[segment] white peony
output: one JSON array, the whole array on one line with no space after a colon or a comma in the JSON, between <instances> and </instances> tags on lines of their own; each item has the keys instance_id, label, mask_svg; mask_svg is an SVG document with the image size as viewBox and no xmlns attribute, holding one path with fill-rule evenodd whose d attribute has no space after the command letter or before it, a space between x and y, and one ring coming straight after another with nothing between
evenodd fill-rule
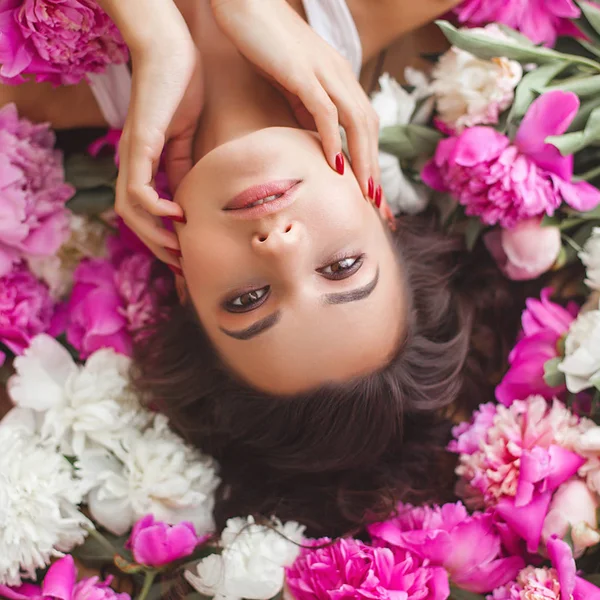
<instances>
[{"instance_id":1,"label":"white peony","mask_svg":"<svg viewBox=\"0 0 600 600\"><path fill-rule=\"evenodd\" d=\"M230 519L221 537L222 554L218 555L211 555L198 562L195 573L189 571L185 572L186 579L199 593L213 596L219 600L268 600L281 592L284 582L284 569L293 564L298 555L303 538L304 527L294 522L283 524L276 519L268 526L256 524L252 516L246 519L240 518Z\"/></svg>"},{"instance_id":2,"label":"white peony","mask_svg":"<svg viewBox=\"0 0 600 600\"><path fill-rule=\"evenodd\" d=\"M71 233L69 238L61 247L55 256L33 256L27 257L27 262L30 269L36 276L47 284L53 297L59 299L67 295L73 283L73 274L77 266L82 259L88 257L102 257L106 255L106 237L110 230L108 226L100 221L95 221L88 217L69 212L70 226Z\"/></svg>"},{"instance_id":3,"label":"white peony","mask_svg":"<svg viewBox=\"0 0 600 600\"><path fill-rule=\"evenodd\" d=\"M577 393L585 389L596 386L600 387L600 310L593 310L580 315L571 326L565 341L565 357L558 367L565 375L568 390L573 393Z\"/></svg>"},{"instance_id":4,"label":"white peony","mask_svg":"<svg viewBox=\"0 0 600 600\"><path fill-rule=\"evenodd\" d=\"M587 276L586 283L592 290L600 290L600 227L595 227L592 232L592 234L584 246L583 251L579 253L579 257L586 267Z\"/></svg>"},{"instance_id":5,"label":"white peony","mask_svg":"<svg viewBox=\"0 0 600 600\"><path fill-rule=\"evenodd\" d=\"M212 459L195 450L169 429L166 417L156 414L151 425L144 432L132 429L126 433L121 445L114 454L103 449L93 448L82 453L76 463L79 475L88 491L87 502L92 517L100 524L117 535L123 534L142 516L152 513L156 519L171 524L188 521L193 523L198 533L202 534L213 530L214 526L212 515L215 491L220 482L216 472L216 464Z\"/></svg>"},{"instance_id":6,"label":"white peony","mask_svg":"<svg viewBox=\"0 0 600 600\"><path fill-rule=\"evenodd\" d=\"M425 98L428 94L427 88L428 84L424 75L413 69L407 69L404 76L414 89L410 94L393 78L388 74L383 74L379 80L380 90L373 95L372 104L379 117L381 128L418 122L425 122L428 118L432 108L432 103L426 101L416 115L418 101ZM379 151L379 161L381 172L381 184L387 201L394 214L403 213L414 214L422 211L428 205L428 192L424 185L414 184L403 174L399 159L390 153Z\"/></svg>"},{"instance_id":7,"label":"white peony","mask_svg":"<svg viewBox=\"0 0 600 600\"><path fill-rule=\"evenodd\" d=\"M69 462L52 447L43 443L35 433L33 412L14 408L0 423L0 585L18 586L21 582L21 577L35 578L35 569L46 567L52 558L82 543L91 524L77 509L77 505L82 501L83 491L81 484L73 476L73 469Z\"/></svg>"},{"instance_id":8,"label":"white peony","mask_svg":"<svg viewBox=\"0 0 600 600\"><path fill-rule=\"evenodd\" d=\"M102 349L91 355L84 366L77 366L68 351L57 341L48 335L43 334L35 337L23 355L16 358L14 362L16 373L8 382L9 395L16 406L33 409L39 414L40 432L43 439L56 443L62 453L69 456L81 454L88 447L101 446L113 449L118 447L122 438L129 429L143 427L149 420L149 413L141 408L129 384L128 372L130 359L109 349Z\"/></svg>"},{"instance_id":9,"label":"white peony","mask_svg":"<svg viewBox=\"0 0 600 600\"><path fill-rule=\"evenodd\" d=\"M430 88L436 99L437 110L440 121L452 132L459 133L465 128L483 124L494 124L498 122L499 115L512 104L514 97L514 90L523 77L523 70L519 62L502 57L485 60L478 58L472 54L453 46L439 60L432 72L432 82ZM470 31L476 31L497 39L505 39L509 38L495 24Z\"/></svg>"}]
</instances>

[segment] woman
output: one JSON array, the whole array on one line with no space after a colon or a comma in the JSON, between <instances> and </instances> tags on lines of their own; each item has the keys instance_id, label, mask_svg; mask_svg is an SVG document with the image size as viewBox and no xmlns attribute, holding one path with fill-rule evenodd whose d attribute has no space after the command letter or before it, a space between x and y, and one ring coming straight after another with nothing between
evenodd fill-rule
<instances>
[{"instance_id":1,"label":"woman","mask_svg":"<svg viewBox=\"0 0 600 600\"><path fill-rule=\"evenodd\" d=\"M184 435L220 460L223 482L217 504L217 519L250 512L303 521L314 534L346 533L369 520L386 516L399 498L412 501L448 488L443 449L448 429L443 410L482 402L491 390L489 378L506 348L497 332L510 339L515 326L514 301L494 268L469 263L460 243L436 233L432 219L399 220L393 234L380 212L381 197L374 180L337 165L333 171L315 134L302 128L286 97L259 75L223 32L236 26L222 11L230 2L196 3L181 5L202 60L203 85L202 110L194 143L194 166L180 182L172 210L184 213L186 222L176 224L176 235L154 229L140 232L142 238L181 254L179 295L170 302L170 316L136 352L136 382L142 393L161 408ZM338 2L354 20L366 60L404 30L401 2ZM449 3L431 2L429 19L446 9ZM295 28L288 5L273 1ZM302 3L289 3L304 16ZM354 149L365 143L356 138Z\"/></svg>"}]
</instances>

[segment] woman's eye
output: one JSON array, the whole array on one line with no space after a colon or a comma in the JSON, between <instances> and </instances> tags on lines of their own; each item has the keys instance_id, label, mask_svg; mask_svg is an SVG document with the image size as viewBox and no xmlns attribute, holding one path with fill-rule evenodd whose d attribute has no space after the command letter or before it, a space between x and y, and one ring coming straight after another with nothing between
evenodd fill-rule
<instances>
[{"instance_id":1,"label":"woman's eye","mask_svg":"<svg viewBox=\"0 0 600 600\"><path fill-rule=\"evenodd\" d=\"M266 287L250 291L225 302L223 307L229 312L233 312L237 313L248 312L257 308L263 304L269 296L270 286L264 286Z\"/></svg>"},{"instance_id":2,"label":"woman's eye","mask_svg":"<svg viewBox=\"0 0 600 600\"><path fill-rule=\"evenodd\" d=\"M348 257L334 262L318 270L318 272L327 278L332 279L343 279L349 277L358 271L362 265L363 261L363 256L359 256L357 257Z\"/></svg>"}]
</instances>

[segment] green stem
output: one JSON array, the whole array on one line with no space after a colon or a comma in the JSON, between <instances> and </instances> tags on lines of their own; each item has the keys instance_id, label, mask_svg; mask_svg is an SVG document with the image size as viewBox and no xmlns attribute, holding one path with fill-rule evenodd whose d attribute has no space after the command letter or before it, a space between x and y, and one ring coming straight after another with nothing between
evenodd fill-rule
<instances>
[{"instance_id":1,"label":"green stem","mask_svg":"<svg viewBox=\"0 0 600 600\"><path fill-rule=\"evenodd\" d=\"M599 176L600 176L600 165L578 176L575 176L573 179L574 182L583 181L589 181Z\"/></svg>"},{"instance_id":2,"label":"green stem","mask_svg":"<svg viewBox=\"0 0 600 600\"><path fill-rule=\"evenodd\" d=\"M143 586L137 600L145 600L151 588L158 571L153 570L147 570L145 574Z\"/></svg>"},{"instance_id":3,"label":"green stem","mask_svg":"<svg viewBox=\"0 0 600 600\"><path fill-rule=\"evenodd\" d=\"M90 536L96 540L105 550L110 553L111 559L117 552L116 548L100 533L94 528L88 528L88 532Z\"/></svg>"},{"instance_id":4,"label":"green stem","mask_svg":"<svg viewBox=\"0 0 600 600\"><path fill-rule=\"evenodd\" d=\"M583 251L583 248L569 236L563 233L562 238L578 253Z\"/></svg>"}]
</instances>

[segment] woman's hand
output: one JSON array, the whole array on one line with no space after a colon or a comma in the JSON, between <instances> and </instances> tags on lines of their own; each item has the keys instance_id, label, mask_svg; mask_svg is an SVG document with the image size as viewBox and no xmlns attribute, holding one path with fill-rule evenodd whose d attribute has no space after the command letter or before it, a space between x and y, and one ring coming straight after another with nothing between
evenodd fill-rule
<instances>
[{"instance_id":1,"label":"woman's hand","mask_svg":"<svg viewBox=\"0 0 600 600\"><path fill-rule=\"evenodd\" d=\"M321 137L326 157L332 168L338 170L342 145L339 124L345 127L353 169L365 196L374 197L379 180L378 147L379 124L377 116L347 61L305 23L284 0L211 0L214 14L219 26L244 56L277 84L292 106L302 126L314 125Z\"/></svg>"},{"instance_id":2,"label":"woman's hand","mask_svg":"<svg viewBox=\"0 0 600 600\"><path fill-rule=\"evenodd\" d=\"M203 93L199 54L183 17L172 0L99 0L101 4L116 23L131 51L133 70L132 98L120 145L120 165L117 187L115 209L125 222L160 259L176 267L179 265L179 243L175 234L163 227L161 217L184 222L182 208L173 202L160 197L154 188L153 182L164 147L166 154L169 182L174 189L192 166L192 145L198 119L202 107Z\"/></svg>"}]
</instances>

